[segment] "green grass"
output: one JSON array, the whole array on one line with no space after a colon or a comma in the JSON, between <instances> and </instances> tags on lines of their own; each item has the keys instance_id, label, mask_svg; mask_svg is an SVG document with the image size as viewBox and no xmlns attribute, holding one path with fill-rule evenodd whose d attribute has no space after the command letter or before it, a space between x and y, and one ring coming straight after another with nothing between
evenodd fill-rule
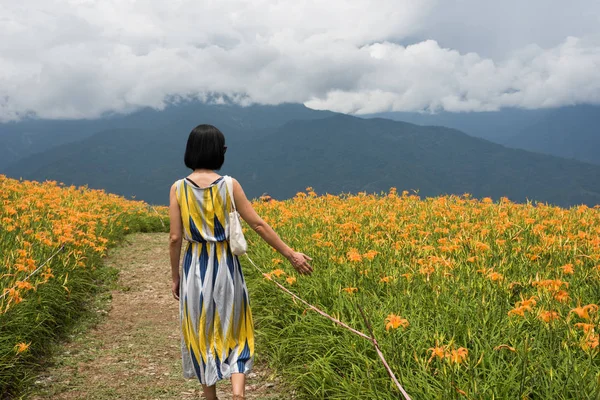
<instances>
[{"instance_id":1,"label":"green grass","mask_svg":"<svg viewBox=\"0 0 600 400\"><path fill-rule=\"evenodd\" d=\"M413 197L359 196L342 198L301 196L287 202L257 205L258 211L292 247L313 257L314 274L309 277L299 275L286 263L278 265L272 261L280 257L252 232L248 233L250 257L267 272L280 267L288 274L276 279L304 299L360 331L368 332L357 306L361 306L368 317L382 351L401 384L413 399L596 399L600 398L600 348L584 349L585 335L575 324L589 321L600 331L598 312L591 313L591 320L580 319L571 309L600 301L600 273L597 242L600 231L600 210L586 208L566 210L543 206L502 204L455 198L419 200ZM241 258L250 291L250 299L258 334L273 365L299 391L299 399L400 399L400 394L381 363L371 343L298 304ZM569 302L554 300L554 293L532 283L546 279L561 279L568 284ZM431 358L431 347L467 348L468 356L458 364L447 359ZM507 315L517 302L534 295L538 302L524 317ZM392 312L410 321L409 327L386 330L385 318ZM556 310L561 318L549 324L538 317L544 310ZM348 254L355 247L363 260L354 263ZM561 266L572 262L575 274L563 273ZM490 271L501 273L504 279L493 281L489 276ZM379 252L372 261L364 256L370 249ZM297 276L297 283L285 284L285 276ZM346 286L359 288L353 295L342 291ZM389 284L379 281L383 276L395 277ZM477 243L487 243L488 249L477 250ZM475 264L466 260L476 254L478 258ZM431 265L433 273L423 272L422 268ZM442 258L450 261L449 267L441 262ZM501 248L496 239L506 240ZM500 345L513 346L513 352ZM456 244L455 250L443 247Z\"/></svg>"}]
</instances>

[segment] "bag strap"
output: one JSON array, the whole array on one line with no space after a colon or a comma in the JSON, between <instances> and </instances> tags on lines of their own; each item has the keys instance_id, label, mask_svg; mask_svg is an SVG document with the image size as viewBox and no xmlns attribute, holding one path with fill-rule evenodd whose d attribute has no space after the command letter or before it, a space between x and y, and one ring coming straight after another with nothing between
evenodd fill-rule
<instances>
[{"instance_id":1,"label":"bag strap","mask_svg":"<svg viewBox=\"0 0 600 400\"><path fill-rule=\"evenodd\" d=\"M227 188L232 206L233 210L237 212L237 210L235 204L233 193L233 182L231 177L227 175L223 177L224 178L226 182Z\"/></svg>"}]
</instances>

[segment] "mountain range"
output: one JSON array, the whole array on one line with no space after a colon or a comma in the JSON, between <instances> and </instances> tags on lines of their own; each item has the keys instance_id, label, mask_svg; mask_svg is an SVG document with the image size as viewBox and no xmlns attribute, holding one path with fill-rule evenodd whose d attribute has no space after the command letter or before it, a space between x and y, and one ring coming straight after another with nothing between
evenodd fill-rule
<instances>
[{"instance_id":1,"label":"mountain range","mask_svg":"<svg viewBox=\"0 0 600 400\"><path fill-rule=\"evenodd\" d=\"M509 147L522 149L591 163L600 164L600 106L590 105L578 105L556 108L531 110L519 109L504 109L493 112L452 113L448 112L433 113L392 112L368 115L367 118L380 117L423 125L445 126L460 130L470 135L483 138Z\"/></svg>"},{"instance_id":2,"label":"mountain range","mask_svg":"<svg viewBox=\"0 0 600 400\"><path fill-rule=\"evenodd\" d=\"M505 196L514 201L536 200L564 206L579 204L600 204L600 166L573 160L511 148L466 134L456 129L438 126L426 126L380 118L361 118L329 112L311 110L301 105L255 106L210 105L191 102L170 107L162 111L146 109L126 116L112 116L94 121L52 121L44 128L44 121L28 121L12 124L10 134L0 136L8 144L25 125L29 127L19 148L13 144L9 153L17 160L0 164L0 172L13 177L40 180L49 179L97 188L158 204L167 204L169 185L190 173L183 165L185 143L190 130L199 123L212 123L225 133L228 146L227 158L222 173L232 175L240 181L249 197L257 197L266 192L276 198L287 198L311 185L318 193L379 192L395 187L399 190L414 190L423 196L470 193L477 197L489 196L496 199ZM539 112L537 123L542 124L553 112ZM83 130L80 137L75 137L77 129Z\"/></svg>"},{"instance_id":3,"label":"mountain range","mask_svg":"<svg viewBox=\"0 0 600 400\"><path fill-rule=\"evenodd\" d=\"M0 123L0 172L16 162L34 154L39 154L62 145L83 140L100 132L123 129L152 130L160 130L189 133L190 129L200 123L208 123L213 124L234 135L251 135L256 132L276 127L292 119L317 119L335 114L327 111L315 111L298 104L284 104L276 106L253 106L243 107L236 105L210 105L198 102L185 102L170 106L163 110L145 108L130 114L123 115L119 114L108 115L98 119L82 120L50 120L28 119L16 122Z\"/></svg>"}]
</instances>

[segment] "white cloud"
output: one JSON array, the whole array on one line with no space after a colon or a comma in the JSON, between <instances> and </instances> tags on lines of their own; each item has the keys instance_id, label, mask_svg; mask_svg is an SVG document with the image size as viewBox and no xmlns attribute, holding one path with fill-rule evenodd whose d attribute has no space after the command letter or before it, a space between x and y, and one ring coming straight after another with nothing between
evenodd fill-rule
<instances>
[{"instance_id":1,"label":"white cloud","mask_svg":"<svg viewBox=\"0 0 600 400\"><path fill-rule=\"evenodd\" d=\"M478 19L477 12L464 18L472 24L439 27L440 16L457 9L477 9L475 0L462 0L455 8L434 0L332 0L328 1L270 0L251 1L231 0L196 1L74 0L28 0L0 3L0 120L12 120L31 114L46 118L76 118L95 117L111 111L124 112L143 106L162 108L170 98L220 93L248 102L275 104L282 102L304 102L311 107L362 113L395 110L445 109L451 111L492 110L507 106L534 108L586 102L600 103L600 44L592 38L600 31L592 24L570 28L545 27L537 18L535 41L528 41L523 32L512 51L486 53L477 47L482 43L461 40ZM518 30L507 21L495 27L498 35ZM594 1L589 0L588 10L599 10ZM556 43L556 30L566 34ZM490 14L481 15L481 21L491 20ZM586 2L575 0L571 8ZM580 38L565 36L574 31ZM539 34L546 29L549 40ZM550 22L560 13L556 9ZM442 35L451 31L456 35Z\"/></svg>"},{"instance_id":2,"label":"white cloud","mask_svg":"<svg viewBox=\"0 0 600 400\"><path fill-rule=\"evenodd\" d=\"M427 41L405 47L389 43L375 44L364 48L373 59L375 64L369 73L365 73L354 89L342 91L338 90L328 92L324 97L316 97L307 102L308 107L352 113L365 114L383 111L409 111L418 110L462 112L467 111L493 111L505 107L539 108L581 103L600 103L600 47L595 43L591 43L575 38L569 38L552 50L531 46L516 54L511 59L498 63L481 57L475 53L461 54L454 50L441 48L436 41Z\"/></svg>"}]
</instances>

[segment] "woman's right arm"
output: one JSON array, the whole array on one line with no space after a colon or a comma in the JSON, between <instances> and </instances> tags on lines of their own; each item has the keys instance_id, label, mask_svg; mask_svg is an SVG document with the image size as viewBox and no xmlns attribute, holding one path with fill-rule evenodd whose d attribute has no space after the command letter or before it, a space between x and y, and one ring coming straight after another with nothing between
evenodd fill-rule
<instances>
[{"instance_id":1,"label":"woman's right arm","mask_svg":"<svg viewBox=\"0 0 600 400\"><path fill-rule=\"evenodd\" d=\"M170 194L170 204L169 209L170 225L169 246L172 281L172 288L173 296L177 299L179 299L179 281L180 277L179 272L179 266L182 243L183 239L182 236L183 230L180 207L177 200L176 183L171 187Z\"/></svg>"},{"instance_id":2,"label":"woman's right arm","mask_svg":"<svg viewBox=\"0 0 600 400\"><path fill-rule=\"evenodd\" d=\"M248 224L266 242L289 260L292 265L299 273L306 274L310 274L313 270L308 261L313 260L305 254L293 250L288 245L284 243L274 230L258 215L247 198L240 184L236 179L232 179L233 183L233 193L237 211L240 215Z\"/></svg>"}]
</instances>

